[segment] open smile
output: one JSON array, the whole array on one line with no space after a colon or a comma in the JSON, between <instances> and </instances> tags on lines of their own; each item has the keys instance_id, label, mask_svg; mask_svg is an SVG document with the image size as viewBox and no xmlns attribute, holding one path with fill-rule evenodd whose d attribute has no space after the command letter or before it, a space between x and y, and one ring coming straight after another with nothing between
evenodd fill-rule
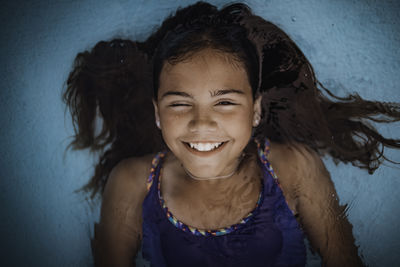
<instances>
[{"instance_id":1,"label":"open smile","mask_svg":"<svg viewBox=\"0 0 400 267\"><path fill-rule=\"evenodd\" d=\"M224 141L226 142L183 142L186 148L192 153L199 156L209 156L214 154L217 153L223 149L228 141Z\"/></svg>"}]
</instances>

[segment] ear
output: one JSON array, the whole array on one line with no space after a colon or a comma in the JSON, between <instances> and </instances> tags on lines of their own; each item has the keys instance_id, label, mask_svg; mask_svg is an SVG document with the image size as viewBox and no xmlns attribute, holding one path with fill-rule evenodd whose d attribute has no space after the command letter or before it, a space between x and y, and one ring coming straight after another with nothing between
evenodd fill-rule
<instances>
[{"instance_id":1,"label":"ear","mask_svg":"<svg viewBox=\"0 0 400 267\"><path fill-rule=\"evenodd\" d=\"M161 129L160 120L159 112L157 103L153 98L152 100L154 108L155 116L155 122L158 128Z\"/></svg>"},{"instance_id":2,"label":"ear","mask_svg":"<svg viewBox=\"0 0 400 267\"><path fill-rule=\"evenodd\" d=\"M254 102L253 107L253 127L257 127L259 124L261 120L261 113L262 109L261 107L262 95L259 95Z\"/></svg>"}]
</instances>

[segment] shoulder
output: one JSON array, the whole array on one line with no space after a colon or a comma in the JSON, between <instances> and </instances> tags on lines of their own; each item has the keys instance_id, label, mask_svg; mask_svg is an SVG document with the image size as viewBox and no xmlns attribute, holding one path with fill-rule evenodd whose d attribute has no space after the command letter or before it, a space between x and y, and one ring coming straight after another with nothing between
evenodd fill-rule
<instances>
[{"instance_id":1,"label":"shoulder","mask_svg":"<svg viewBox=\"0 0 400 267\"><path fill-rule=\"evenodd\" d=\"M306 145L301 143L296 142L284 143L271 142L270 147L270 152L271 156L277 157L280 158L289 158L293 160L300 160L304 159L308 157L314 157L318 155L315 151Z\"/></svg>"},{"instance_id":2,"label":"shoulder","mask_svg":"<svg viewBox=\"0 0 400 267\"><path fill-rule=\"evenodd\" d=\"M321 204L328 196L336 196L334 185L329 173L324 164L319 154L309 147L303 144L295 143L289 144L271 144L271 163L276 170L280 184L286 189L289 195L290 194L297 199L297 204L301 204L300 202L308 201L311 199L317 200L318 198Z\"/></svg>"},{"instance_id":3,"label":"shoulder","mask_svg":"<svg viewBox=\"0 0 400 267\"><path fill-rule=\"evenodd\" d=\"M331 181L329 175L321 158L318 153L306 145L299 143L290 143L286 144L276 143L271 143L270 150L270 154L268 158L278 177L279 182L287 194L297 199L299 193L303 193L303 191L314 190L317 186L325 183L331 187Z\"/></svg>"},{"instance_id":4,"label":"shoulder","mask_svg":"<svg viewBox=\"0 0 400 267\"><path fill-rule=\"evenodd\" d=\"M134 182L137 181L139 176L144 175L148 172L150 172L151 163L153 158L156 154L148 154L141 157L132 157L124 159L117 164L112 170L110 174L110 180L126 180L130 182Z\"/></svg>"},{"instance_id":5,"label":"shoulder","mask_svg":"<svg viewBox=\"0 0 400 267\"><path fill-rule=\"evenodd\" d=\"M270 154L268 158L273 166L278 166L282 169L284 165L285 168L292 169L298 172L308 172L313 169L323 169L324 165L319 154L311 148L306 145L299 143L292 142L290 143L273 143L272 141L270 148Z\"/></svg>"},{"instance_id":6,"label":"shoulder","mask_svg":"<svg viewBox=\"0 0 400 267\"><path fill-rule=\"evenodd\" d=\"M110 198L114 199L118 196L122 198L133 198L145 195L147 193L147 189L146 184L147 178L150 173L151 164L154 154L150 154L140 157L135 157L127 158L119 162L111 171L104 190L103 195L103 201Z\"/></svg>"}]
</instances>

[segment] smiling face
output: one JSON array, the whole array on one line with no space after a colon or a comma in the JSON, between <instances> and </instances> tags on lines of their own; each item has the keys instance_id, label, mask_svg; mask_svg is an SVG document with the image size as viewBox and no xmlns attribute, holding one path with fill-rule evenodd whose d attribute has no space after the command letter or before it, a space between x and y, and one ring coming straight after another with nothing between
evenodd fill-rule
<instances>
[{"instance_id":1,"label":"smiling face","mask_svg":"<svg viewBox=\"0 0 400 267\"><path fill-rule=\"evenodd\" d=\"M187 170L196 176L205 178L226 175L233 172L238 164L238 159L249 141L255 121L260 113L260 98L253 102L252 90L248 80L246 71L241 64L231 55L210 49L206 49L195 54L186 60L172 65L165 62L160 75L160 84L158 92L158 100L154 102L156 117L159 121L165 143Z\"/></svg>"}]
</instances>

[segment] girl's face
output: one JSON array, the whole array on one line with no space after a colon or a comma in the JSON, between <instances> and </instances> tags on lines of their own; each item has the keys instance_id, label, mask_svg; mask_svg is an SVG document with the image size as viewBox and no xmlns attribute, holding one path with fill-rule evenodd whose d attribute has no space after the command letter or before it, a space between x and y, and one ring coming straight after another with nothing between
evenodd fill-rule
<instances>
[{"instance_id":1,"label":"girl's face","mask_svg":"<svg viewBox=\"0 0 400 267\"><path fill-rule=\"evenodd\" d=\"M159 121L165 143L186 169L196 176L205 178L226 175L234 171L237 166L239 157L250 140L253 125L261 110L260 103L261 97L253 102L252 91L247 74L241 63L236 60L232 55L209 49L205 49L195 54L186 60L173 65L165 63L160 76L160 83L157 102L154 102L156 117Z\"/></svg>"}]
</instances>

